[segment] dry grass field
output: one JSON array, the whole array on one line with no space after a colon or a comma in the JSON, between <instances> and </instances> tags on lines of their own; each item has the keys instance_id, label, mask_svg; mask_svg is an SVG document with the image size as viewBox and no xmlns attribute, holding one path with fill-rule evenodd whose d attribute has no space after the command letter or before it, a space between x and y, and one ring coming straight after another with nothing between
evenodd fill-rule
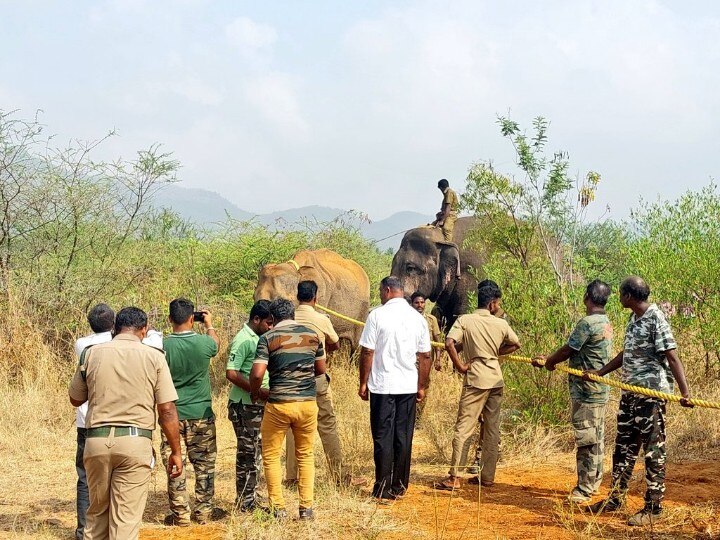
<instances>
[{"instance_id":1,"label":"dry grass field","mask_svg":"<svg viewBox=\"0 0 720 540\"><path fill-rule=\"evenodd\" d=\"M637 468L628 510L615 516L593 518L563 502L574 481L572 441L566 428L549 429L507 416L504 424L502 454L496 486L482 491L467 485L455 493L433 491L432 481L446 473L452 429L460 387L459 380L450 372L433 373L427 406L416 434L413 465L413 486L405 498L388 506L377 506L365 490L338 489L327 482L320 442L315 446L318 463L316 521L309 525L292 520L281 525L258 515L235 514L209 526L174 529L160 525L167 508L164 471L155 469L141 536L145 539L256 539L263 538L376 539L426 538L434 540L516 538L713 538L720 528L716 507L720 502L720 483L715 452L720 431L718 412L706 410L687 411L670 405L669 424L671 462L668 468L667 495L668 518L653 531L630 530L624 523L628 513L640 508L644 483L641 463ZM0 538L72 539L75 513L75 440L74 413L66 398L66 386L71 373L70 365L53 365L50 356L28 362L28 372L20 374L21 384L0 380ZM368 480L373 476L372 447L369 431L368 405L356 396L356 370L349 360L336 359L331 369L333 394L347 463ZM226 387L220 383L224 359L218 357L214 372L218 390L214 405L218 420L217 505L231 511L234 498L234 434L225 414ZM614 425L612 409L608 414L608 442L612 441ZM292 492L288 501L291 509L297 504Z\"/></svg>"}]
</instances>

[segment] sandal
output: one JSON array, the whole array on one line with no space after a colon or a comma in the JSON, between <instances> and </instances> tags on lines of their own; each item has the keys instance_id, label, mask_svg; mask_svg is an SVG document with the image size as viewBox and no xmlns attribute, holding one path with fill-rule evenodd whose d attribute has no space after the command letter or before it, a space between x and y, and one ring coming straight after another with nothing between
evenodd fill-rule
<instances>
[{"instance_id":1,"label":"sandal","mask_svg":"<svg viewBox=\"0 0 720 540\"><path fill-rule=\"evenodd\" d=\"M459 483L456 485L453 477L449 477L439 481L433 483L433 488L435 489L447 491L452 491L460 489L461 485Z\"/></svg>"}]
</instances>

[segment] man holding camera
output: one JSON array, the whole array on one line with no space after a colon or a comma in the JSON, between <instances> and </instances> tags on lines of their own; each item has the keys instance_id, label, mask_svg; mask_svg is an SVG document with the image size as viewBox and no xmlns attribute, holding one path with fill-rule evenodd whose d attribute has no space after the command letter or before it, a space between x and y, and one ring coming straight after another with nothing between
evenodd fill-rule
<instances>
[{"instance_id":1,"label":"man holding camera","mask_svg":"<svg viewBox=\"0 0 720 540\"><path fill-rule=\"evenodd\" d=\"M186 451L183 455L183 464L188 457L196 474L195 488L196 504L192 518L202 524L211 519L220 519L221 509L213 509L212 500L214 493L215 462L217 453L215 419L212 407L209 367L211 359L218 353L219 338L212 324L212 315L206 310L195 312L193 303L183 297L170 302L169 320L174 331L164 339L164 347L173 382L178 394L177 406L180 435ZM165 525L189 526L191 521L191 512L187 495L185 473L176 478L168 477L168 491L171 513L164 520ZM167 439L163 436L161 447L163 461L167 462L170 451ZM206 334L198 334L193 329L194 322L201 322L205 327Z\"/></svg>"}]
</instances>

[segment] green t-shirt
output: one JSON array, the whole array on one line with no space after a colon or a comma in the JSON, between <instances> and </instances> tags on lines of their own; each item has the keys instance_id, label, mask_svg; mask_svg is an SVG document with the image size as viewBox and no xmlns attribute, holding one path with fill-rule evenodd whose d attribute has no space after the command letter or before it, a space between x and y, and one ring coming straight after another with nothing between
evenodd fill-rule
<instances>
[{"instance_id":1,"label":"green t-shirt","mask_svg":"<svg viewBox=\"0 0 720 540\"><path fill-rule=\"evenodd\" d=\"M164 338L163 345L175 388L178 394L177 409L180 420L209 418L213 416L209 372L210 359L218 353L217 343L209 336L198 334L193 331L178 333L173 333Z\"/></svg>"},{"instance_id":2,"label":"green t-shirt","mask_svg":"<svg viewBox=\"0 0 720 540\"><path fill-rule=\"evenodd\" d=\"M287 320L279 323L259 339L255 363L261 363L266 364L270 379L268 403L274 403L311 400L316 400L315 369L315 360L326 356L321 340L315 331L292 320Z\"/></svg>"},{"instance_id":3,"label":"green t-shirt","mask_svg":"<svg viewBox=\"0 0 720 540\"><path fill-rule=\"evenodd\" d=\"M246 323L243 328L236 334L230 346L230 350L226 369L236 371L248 378L256 355L257 344L259 337ZM229 395L229 401L235 403L252 404L250 393L232 383ZM263 388L269 388L269 375L266 370L261 386Z\"/></svg>"},{"instance_id":4,"label":"green t-shirt","mask_svg":"<svg viewBox=\"0 0 720 540\"><path fill-rule=\"evenodd\" d=\"M582 318L578 323L568 339L568 345L574 352L569 361L569 367L581 370L598 370L607 364L611 358L611 352L613 332L612 326L606 314L594 314ZM569 386L571 399L586 403L606 403L609 397L609 387L603 384L587 381L573 375L569 375Z\"/></svg>"}]
</instances>

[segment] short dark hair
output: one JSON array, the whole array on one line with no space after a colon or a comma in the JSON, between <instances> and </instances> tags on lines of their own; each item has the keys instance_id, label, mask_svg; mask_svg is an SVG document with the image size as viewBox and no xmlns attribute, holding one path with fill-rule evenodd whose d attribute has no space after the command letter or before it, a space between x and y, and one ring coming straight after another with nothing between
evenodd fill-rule
<instances>
[{"instance_id":1,"label":"short dark hair","mask_svg":"<svg viewBox=\"0 0 720 540\"><path fill-rule=\"evenodd\" d=\"M142 309L135 307L125 307L118 312L115 318L115 334L119 333L124 329L128 329L139 330L146 327L148 321L146 313Z\"/></svg>"},{"instance_id":2,"label":"short dark hair","mask_svg":"<svg viewBox=\"0 0 720 540\"><path fill-rule=\"evenodd\" d=\"M265 320L273 316L270 309L271 303L270 301L262 299L257 301L252 307L249 314L249 320L253 320L256 316L262 320Z\"/></svg>"},{"instance_id":3,"label":"short dark hair","mask_svg":"<svg viewBox=\"0 0 720 540\"><path fill-rule=\"evenodd\" d=\"M96 305L88 312L87 317L88 322L91 328L94 333L101 333L110 331L113 329L115 320L115 313L110 306L104 303L100 303Z\"/></svg>"},{"instance_id":4,"label":"short dark hair","mask_svg":"<svg viewBox=\"0 0 720 540\"><path fill-rule=\"evenodd\" d=\"M177 298L170 302L169 310L170 320L176 324L182 324L188 321L193 314L194 310L194 305L190 300L183 298Z\"/></svg>"},{"instance_id":5,"label":"short dark hair","mask_svg":"<svg viewBox=\"0 0 720 540\"><path fill-rule=\"evenodd\" d=\"M380 284L380 288L388 288L391 290L398 290L402 291L404 289L401 279L393 275L383 278Z\"/></svg>"},{"instance_id":6,"label":"short dark hair","mask_svg":"<svg viewBox=\"0 0 720 540\"><path fill-rule=\"evenodd\" d=\"M293 303L289 300L282 298L277 298L270 303L270 311L274 319L275 323L294 318L295 310Z\"/></svg>"},{"instance_id":7,"label":"short dark hair","mask_svg":"<svg viewBox=\"0 0 720 540\"><path fill-rule=\"evenodd\" d=\"M308 302L313 300L317 295L318 286L316 282L311 280L305 280L298 283L297 292L297 297L298 301L304 302Z\"/></svg>"},{"instance_id":8,"label":"short dark hair","mask_svg":"<svg viewBox=\"0 0 720 540\"><path fill-rule=\"evenodd\" d=\"M501 289L499 287L494 281L486 280L490 283L485 284L482 286L478 287L477 295L478 301L478 308L485 308L493 301L502 297Z\"/></svg>"},{"instance_id":9,"label":"short dark hair","mask_svg":"<svg viewBox=\"0 0 720 540\"><path fill-rule=\"evenodd\" d=\"M498 285L495 281L488 279L486 279L479 282L477 288L480 289L481 287L488 286L493 286L498 287Z\"/></svg>"},{"instance_id":10,"label":"short dark hair","mask_svg":"<svg viewBox=\"0 0 720 540\"><path fill-rule=\"evenodd\" d=\"M608 284L598 279L595 279L588 284L586 290L586 296L594 305L604 307L606 304L611 293L611 289Z\"/></svg>"},{"instance_id":11,"label":"short dark hair","mask_svg":"<svg viewBox=\"0 0 720 540\"><path fill-rule=\"evenodd\" d=\"M637 276L629 276L620 284L620 294L623 295L627 294L632 298L638 301L646 301L650 294L650 289L646 282L641 278Z\"/></svg>"},{"instance_id":12,"label":"short dark hair","mask_svg":"<svg viewBox=\"0 0 720 540\"><path fill-rule=\"evenodd\" d=\"M426 300L427 298L424 294L419 291L415 291L411 296L410 299L411 303L414 302L415 299L421 297Z\"/></svg>"},{"instance_id":13,"label":"short dark hair","mask_svg":"<svg viewBox=\"0 0 720 540\"><path fill-rule=\"evenodd\" d=\"M443 189L447 188L449 187L449 183L447 179L442 179L438 181L438 188Z\"/></svg>"}]
</instances>

